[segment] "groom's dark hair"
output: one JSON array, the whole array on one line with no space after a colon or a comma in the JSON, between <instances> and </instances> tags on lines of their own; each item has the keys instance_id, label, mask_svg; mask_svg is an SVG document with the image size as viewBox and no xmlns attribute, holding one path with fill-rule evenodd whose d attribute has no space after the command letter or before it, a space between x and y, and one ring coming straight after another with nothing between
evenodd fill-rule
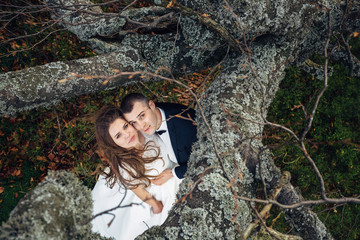
<instances>
[{"instance_id":1,"label":"groom's dark hair","mask_svg":"<svg viewBox=\"0 0 360 240\"><path fill-rule=\"evenodd\" d=\"M138 93L131 93L127 95L122 99L120 107L121 110L123 114L130 113L133 109L133 105L134 107L135 102L142 102L146 104L148 107L149 103L149 99L142 94Z\"/></svg>"}]
</instances>

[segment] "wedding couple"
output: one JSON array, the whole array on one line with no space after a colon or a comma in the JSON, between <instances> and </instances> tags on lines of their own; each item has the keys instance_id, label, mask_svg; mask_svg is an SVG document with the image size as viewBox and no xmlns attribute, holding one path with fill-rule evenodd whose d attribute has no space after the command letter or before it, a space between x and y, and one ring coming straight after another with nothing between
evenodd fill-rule
<instances>
[{"instance_id":1,"label":"wedding couple","mask_svg":"<svg viewBox=\"0 0 360 240\"><path fill-rule=\"evenodd\" d=\"M113 208L117 208L92 220L93 231L98 232L103 236L119 239L133 239L152 226L163 224L167 217L168 213L175 201L178 187L186 171L192 144L196 141L196 126L188 118L196 119L194 109L188 109L183 105L168 103L156 104L139 93L131 93L122 100L121 107L108 106L100 110L96 116L95 129L99 151L103 158L103 170L92 192L93 204L93 215Z\"/></svg>"}]
</instances>

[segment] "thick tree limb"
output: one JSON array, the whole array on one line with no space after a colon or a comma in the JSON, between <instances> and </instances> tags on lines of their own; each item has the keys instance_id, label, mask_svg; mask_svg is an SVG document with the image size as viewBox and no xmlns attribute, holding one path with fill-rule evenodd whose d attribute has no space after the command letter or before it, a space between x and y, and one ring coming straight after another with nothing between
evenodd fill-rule
<instances>
[{"instance_id":1,"label":"thick tree limb","mask_svg":"<svg viewBox=\"0 0 360 240\"><path fill-rule=\"evenodd\" d=\"M216 64L219 60L226 52L222 53L221 48L207 51L208 55L205 55L201 52L193 52L192 49L186 48L186 42L182 39L178 40L176 47L170 35L156 35L152 36L142 35L133 35L127 37L122 41L122 45L115 52L85 59L75 60L67 62L58 62L21 70L16 72L9 72L4 74L0 74L0 115L13 115L17 112L32 109L36 107L43 106L47 107L67 98L106 89L110 89L118 86L141 80L140 78L133 78L130 80L125 76L114 79L105 85L96 78L73 78L72 73L83 75L96 76L100 75L105 76L115 75L114 70L119 71L149 71L154 72L162 68L170 69L175 76L181 73L184 65L187 71L196 71L204 69L209 64ZM59 83L59 80L70 78L72 79L63 83ZM192 57L187 57L188 54L192 54Z\"/></svg>"},{"instance_id":2,"label":"thick tree limb","mask_svg":"<svg viewBox=\"0 0 360 240\"><path fill-rule=\"evenodd\" d=\"M82 39L89 41L102 52L115 52L89 59L79 60L66 63L55 63L0 76L0 92L4 97L0 99L1 114L10 114L64 98L105 88L99 78L80 77L98 75L106 76L114 75L113 69L120 71L147 71L154 72L159 69L166 69L175 74L181 73L184 64L189 72L214 65L226 55L227 44L234 45L238 41L246 51L230 51L223 65L224 69L196 105L204 114L197 115L198 133L199 140L193 147L187 175L182 184L179 194L184 201L176 205L165 224L151 229L138 239L153 239L157 237L172 239L235 239L240 237L254 219L251 201L244 200L256 198L256 189L258 182L263 183L266 198L276 186L281 176L280 170L275 166L270 153L263 145L261 141L267 110L284 75L285 66L291 62L299 63L308 58L310 54L323 48L329 29L323 27L327 21L326 12L331 8L333 25L331 30L341 29L342 23L346 23L349 30L360 24L356 14L360 6L355 4L347 11L349 17L344 18L342 2L331 0L321 3L315 2L307 3L296 1L227 1L227 5L220 1L201 0L197 1L175 1L190 10L188 16L178 15L176 31L162 36L134 35L123 34L119 39L119 43L107 47L107 42L101 39L100 35L109 35L113 36L126 29L125 23L139 23L136 27L145 26L144 17L147 10L128 10L133 16L101 16L99 9L87 8L88 1L70 1L71 6L53 5L54 13L59 20ZM298 233L305 239L333 239L324 225L309 208L303 206L298 208L284 210L289 221ZM289 183L280 192L278 201L285 205L298 203L301 197ZM106 87L113 87L119 84L125 84L129 81L120 74L118 78L111 79ZM58 80L78 76L65 82L62 89ZM149 20L157 10L164 12L164 8L153 8ZM210 20L205 25L201 20ZM100 24L95 20L104 19ZM196 13L196 17L189 16Z\"/></svg>"},{"instance_id":3,"label":"thick tree limb","mask_svg":"<svg viewBox=\"0 0 360 240\"><path fill-rule=\"evenodd\" d=\"M16 112L28 110L41 106L51 106L64 99L77 95L94 92L100 89L109 89L120 84L124 84L128 82L127 77L118 78L107 85L103 85L98 79L73 79L65 83L59 83L60 79L71 77L71 73L86 73L92 75L102 74L107 75L115 74L111 70L122 68L116 60L118 53L111 53L111 54L85 59L66 62L57 62L22 70L15 72L11 72L0 75L0 109L1 115L13 116Z\"/></svg>"}]
</instances>

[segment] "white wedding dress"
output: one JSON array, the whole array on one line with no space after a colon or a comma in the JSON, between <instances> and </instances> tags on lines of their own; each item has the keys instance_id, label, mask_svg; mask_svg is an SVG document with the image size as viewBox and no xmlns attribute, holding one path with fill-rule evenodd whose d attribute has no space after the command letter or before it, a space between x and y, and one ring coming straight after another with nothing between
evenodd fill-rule
<instances>
[{"instance_id":1,"label":"white wedding dress","mask_svg":"<svg viewBox=\"0 0 360 240\"><path fill-rule=\"evenodd\" d=\"M161 186L151 184L146 190L153 196L163 204L163 211L159 214L153 214L151 207L140 199L130 190L126 190L119 184L115 184L112 189L106 185L105 176L100 176L92 192L93 206L93 215L116 207L120 205L122 207L111 211L107 214L103 214L95 218L92 222L92 230L99 233L103 236L108 237L112 237L118 240L130 240L136 237L152 226L163 224L167 217L169 211L173 205L176 199L176 194L181 180L174 176ZM172 169L176 164L169 159L165 145L157 135L152 136L145 136L146 141L153 141L156 145L160 147L160 155L163 160L159 159L151 163L146 165L146 169L151 169L149 174L153 175L157 175L167 168ZM149 151L144 154L154 154L154 151Z\"/></svg>"}]
</instances>

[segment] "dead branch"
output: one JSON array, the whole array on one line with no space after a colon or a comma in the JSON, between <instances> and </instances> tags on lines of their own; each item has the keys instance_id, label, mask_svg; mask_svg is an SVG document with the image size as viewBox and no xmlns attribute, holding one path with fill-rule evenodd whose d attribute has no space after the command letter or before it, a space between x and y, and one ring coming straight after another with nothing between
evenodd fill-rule
<instances>
[{"instance_id":1,"label":"dead branch","mask_svg":"<svg viewBox=\"0 0 360 240\"><path fill-rule=\"evenodd\" d=\"M255 211L258 217L259 218L253 221L253 222L249 224L247 228L243 234L243 238L244 240L248 238L253 230L254 230L259 223L261 221L265 228L267 228L266 224L264 223L263 219L266 219L270 214L270 210L273 204L269 203L264 206L264 207L259 214L255 208L253 208ZM272 194L270 199L272 199L276 200L283 187L287 184L289 184L291 176L289 172L285 171L282 175L279 181Z\"/></svg>"}]
</instances>

